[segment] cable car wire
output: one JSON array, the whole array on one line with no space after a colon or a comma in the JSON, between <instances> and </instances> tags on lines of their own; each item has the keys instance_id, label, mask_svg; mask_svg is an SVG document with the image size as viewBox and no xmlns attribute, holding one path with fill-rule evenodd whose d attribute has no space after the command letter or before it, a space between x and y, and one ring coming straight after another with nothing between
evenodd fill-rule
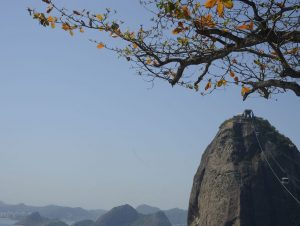
<instances>
[{"instance_id":1,"label":"cable car wire","mask_svg":"<svg viewBox=\"0 0 300 226\"><path fill-rule=\"evenodd\" d=\"M284 185L279 177L276 173L275 171L268 160L266 155L263 149L260 141L257 134L256 129L254 122L254 118L252 118L252 124L254 131L255 136L259 147L265 160L271 171L274 176L282 186L298 204L300 207L300 202L298 198L297 200L297 197L293 195L291 191Z\"/></svg>"}]
</instances>

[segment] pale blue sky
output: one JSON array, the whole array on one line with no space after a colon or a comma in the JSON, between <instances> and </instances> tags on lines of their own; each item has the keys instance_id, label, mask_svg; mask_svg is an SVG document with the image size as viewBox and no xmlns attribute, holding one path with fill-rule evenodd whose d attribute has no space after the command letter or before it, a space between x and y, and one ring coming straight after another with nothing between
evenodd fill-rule
<instances>
[{"instance_id":1,"label":"pale blue sky","mask_svg":"<svg viewBox=\"0 0 300 226\"><path fill-rule=\"evenodd\" d=\"M238 89L229 89L204 97L192 91L180 88L172 88L166 82L156 81L153 88L136 75L127 62L119 59L113 54L105 50L98 50L88 40L89 34L71 36L65 32L41 27L27 15L26 6L39 8L41 0L2 0L1 5L0 23L1 27L0 46L0 106L0 200L10 203L22 202L34 205L56 204L89 208L109 208L125 203L136 205L145 203L165 209L175 207L187 208L192 181L200 160L202 152L216 134L219 125L226 119L248 108L252 108L256 114L268 119L278 130L288 136L299 147L299 131L300 99L291 94L286 94L269 101L252 98L243 103ZM145 21L145 11L141 10L137 0L110 0L68 1L58 1L69 8L75 9L84 7L99 12L105 7L118 8L121 18L137 25Z\"/></svg>"}]
</instances>

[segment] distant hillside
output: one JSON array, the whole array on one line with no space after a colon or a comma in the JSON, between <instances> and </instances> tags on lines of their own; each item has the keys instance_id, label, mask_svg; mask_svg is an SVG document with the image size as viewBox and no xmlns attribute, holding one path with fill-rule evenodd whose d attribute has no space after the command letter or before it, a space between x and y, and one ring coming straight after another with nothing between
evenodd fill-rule
<instances>
[{"instance_id":1,"label":"distant hillside","mask_svg":"<svg viewBox=\"0 0 300 226\"><path fill-rule=\"evenodd\" d=\"M188 211L186 210L181 209L177 208L173 208L173 209L166 210L162 210L165 214L169 220L172 224L173 225L181 225L183 226L187 224L187 219ZM159 212L157 211L161 211L159 208L143 204L144 205L139 205L136 209L139 213L144 214L153 214Z\"/></svg>"},{"instance_id":2,"label":"distant hillside","mask_svg":"<svg viewBox=\"0 0 300 226\"><path fill-rule=\"evenodd\" d=\"M108 212L102 216L96 221L95 226L129 226L140 217L137 211L129 205L124 205L122 206L116 207L112 209Z\"/></svg>"},{"instance_id":3,"label":"distant hillside","mask_svg":"<svg viewBox=\"0 0 300 226\"><path fill-rule=\"evenodd\" d=\"M4 217L16 219L23 219L21 218L27 216L32 213L37 212L43 217L51 219L59 219L63 221L81 223L73 226L87 226L81 224L87 223L88 225L91 221L88 222L84 220L89 220L96 221L100 217L106 213L107 211L101 209L97 210L86 210L82 208L77 208L65 207L54 205L50 205L42 207L28 206L24 204L12 205L5 204L5 203L0 201L0 217ZM161 210L158 208L144 204L137 207L135 211L137 211L138 215L144 214L145 215L154 214L160 211L164 212L167 217L172 225L186 226L187 212L186 210L176 208L167 210Z\"/></svg>"},{"instance_id":4,"label":"distant hillside","mask_svg":"<svg viewBox=\"0 0 300 226\"><path fill-rule=\"evenodd\" d=\"M41 216L38 212L34 212L15 224L16 225L33 226L68 226L67 224L61 221L57 220L51 220L47 218Z\"/></svg>"},{"instance_id":5,"label":"distant hillside","mask_svg":"<svg viewBox=\"0 0 300 226\"><path fill-rule=\"evenodd\" d=\"M20 216L26 216L34 212L39 212L42 216L53 219L60 219L66 221L78 221L88 219L92 220L96 220L99 216L103 215L106 211L101 209L97 210L93 210L89 211L79 207L75 208L52 205L41 207L28 206L24 204L13 205L9 205L2 202L0 204L0 216L12 218L20 218Z\"/></svg>"},{"instance_id":6,"label":"distant hillside","mask_svg":"<svg viewBox=\"0 0 300 226\"><path fill-rule=\"evenodd\" d=\"M132 224L131 226L167 226L172 226L172 225L167 217L164 213L165 212L160 211L153 214L145 215L140 215L139 219Z\"/></svg>"},{"instance_id":7,"label":"distant hillside","mask_svg":"<svg viewBox=\"0 0 300 226\"><path fill-rule=\"evenodd\" d=\"M83 220L78 222L77 222L71 225L72 226L93 226L95 222L91 220Z\"/></svg>"},{"instance_id":8,"label":"distant hillside","mask_svg":"<svg viewBox=\"0 0 300 226\"><path fill-rule=\"evenodd\" d=\"M165 210L164 212L165 214L168 218L172 224L177 225L187 225L187 220L188 212L189 211L176 208L172 208L174 209Z\"/></svg>"},{"instance_id":9,"label":"distant hillside","mask_svg":"<svg viewBox=\"0 0 300 226\"><path fill-rule=\"evenodd\" d=\"M142 214L152 214L157 212L161 210L160 209L156 207L150 206L145 204L141 204L143 205L138 205L140 206L136 207L137 212L138 212Z\"/></svg>"},{"instance_id":10,"label":"distant hillside","mask_svg":"<svg viewBox=\"0 0 300 226\"><path fill-rule=\"evenodd\" d=\"M97 220L94 226L141 226L139 225L148 226L172 226L168 219L163 212L158 212L154 214L148 215L144 215L137 212L134 208L129 205L124 205L122 206L116 207L111 210L105 214Z\"/></svg>"}]
</instances>

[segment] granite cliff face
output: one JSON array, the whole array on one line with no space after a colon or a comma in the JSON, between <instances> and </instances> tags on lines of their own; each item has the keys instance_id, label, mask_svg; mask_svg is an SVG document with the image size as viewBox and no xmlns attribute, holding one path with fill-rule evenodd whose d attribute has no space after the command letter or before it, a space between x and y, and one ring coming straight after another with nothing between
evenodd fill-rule
<instances>
[{"instance_id":1,"label":"granite cliff face","mask_svg":"<svg viewBox=\"0 0 300 226\"><path fill-rule=\"evenodd\" d=\"M289 177L289 183L284 185L299 201L300 197L300 154L297 148L289 139L282 135L267 121L260 118L255 118L255 120L243 118L242 116L236 116L222 123L219 131L216 136L206 149L202 157L201 163L194 178L192 190L190 197L188 216L188 226L300 226L300 206L287 192L280 181L283 177ZM266 160L268 160L278 179L273 174ZM256 138L256 134L264 151L262 152ZM254 125L256 129L259 133L254 132Z\"/></svg>"}]
</instances>

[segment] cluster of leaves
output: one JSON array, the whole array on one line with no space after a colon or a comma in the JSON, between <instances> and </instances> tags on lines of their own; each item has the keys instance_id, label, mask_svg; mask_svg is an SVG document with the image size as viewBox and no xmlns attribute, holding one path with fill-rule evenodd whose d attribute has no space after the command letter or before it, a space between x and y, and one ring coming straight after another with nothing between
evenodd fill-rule
<instances>
[{"instance_id":1,"label":"cluster of leaves","mask_svg":"<svg viewBox=\"0 0 300 226\"><path fill-rule=\"evenodd\" d=\"M102 42L95 41L98 49L106 48L114 51L121 56L132 62L139 75L144 75L151 83L156 77L168 81L173 85L177 84L199 92L204 95L218 89L232 85L241 86L241 94L245 100L252 93L256 93L265 98L269 98L271 94L281 93L290 90L300 97L300 88L299 84L300 74L299 54L300 48L299 14L300 6L298 0L235 0L207 0L203 2L196 0L141 0L141 4L155 14L152 20L153 26L146 30L142 25L137 31L122 30L123 21L113 20L109 9L100 14L93 14L86 10L74 10L70 11L59 7L51 0L41 0L46 3L47 7L44 13L29 9L30 15L37 19L41 25L54 27L59 23L62 29L73 35L75 30L83 33L85 28L108 33L112 38L119 38L127 43L125 47L110 47Z\"/></svg>"}]
</instances>

